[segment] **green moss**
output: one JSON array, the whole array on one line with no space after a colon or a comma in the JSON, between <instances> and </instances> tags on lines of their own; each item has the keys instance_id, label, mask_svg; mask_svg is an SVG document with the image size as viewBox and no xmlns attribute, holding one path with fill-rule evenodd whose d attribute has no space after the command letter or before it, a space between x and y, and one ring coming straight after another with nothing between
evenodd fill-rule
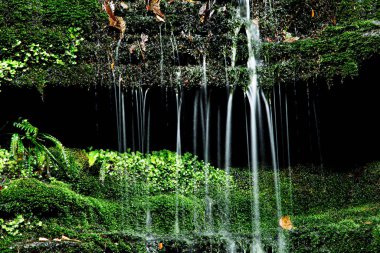
<instances>
[{"instance_id":1,"label":"green moss","mask_svg":"<svg viewBox=\"0 0 380 253\"><path fill-rule=\"evenodd\" d=\"M11 236L0 231L2 238L0 245L1 252L14 252L8 248L12 246L24 252L40 252L48 249L52 252L91 252L143 252L148 242L143 238L135 235L151 232L157 241L152 242L155 246L161 239L168 249L183 249L192 248L211 252L211 248L223 248L226 244L223 234L203 237L196 236L193 231L204 231L205 204L203 194L198 197L169 194L147 195L145 191L125 192L126 185L105 180L104 184L99 182L96 173L87 169L82 169L81 176L70 184L53 180L50 184L31 179L19 179L6 184L4 189L0 191L0 217L7 221L14 219L16 215L23 215L25 222L19 227L23 235ZM289 193L290 180L287 176L287 171L281 172L281 182L283 215L290 214L296 228L287 234L293 252L314 252L320 248L330 252L339 252L343 249L347 252L354 252L360 250L364 252L375 252L379 247L379 186L379 163L374 163L363 167L357 174L326 172L314 171L304 168L293 169L293 200L291 201ZM251 185L249 172L245 170L233 170L237 187L231 192L231 210L230 229L240 248L249 247L251 228ZM277 224L276 204L272 172L262 168L260 175L260 193L263 240L266 247L272 247L276 244ZM222 191L212 191L214 228L216 232L223 229L224 195ZM57 238L63 235L81 240L79 244L54 245L50 244L38 244L29 249L31 241L37 241L37 237ZM181 234L193 239L194 244L190 245L185 242L170 237L175 231L174 223L177 203L179 208L179 224ZM150 228L146 226L147 210L150 210L152 224ZM85 160L79 151L76 156L80 160ZM87 162L81 162L86 168Z\"/></svg>"},{"instance_id":2,"label":"green moss","mask_svg":"<svg viewBox=\"0 0 380 253\"><path fill-rule=\"evenodd\" d=\"M294 221L296 229L290 232L290 239L292 246L292 252L314 252L318 251L339 252L376 252L379 248L377 231L379 220L379 210L380 206L376 204L338 210L332 210L326 213L316 215L304 216L298 216Z\"/></svg>"},{"instance_id":3,"label":"green moss","mask_svg":"<svg viewBox=\"0 0 380 253\"><path fill-rule=\"evenodd\" d=\"M366 60L379 55L380 36L376 35L379 30L379 26L373 21L361 21L347 26L331 27L324 30L319 37L300 40L293 43L280 43L282 44L267 43L263 45L263 54L267 61L266 66L262 69L263 79L262 85L268 84L271 85L270 80L273 79L281 83L291 83L295 80L307 80L311 78L319 78L331 81L337 77L342 79L355 77L359 75L360 66Z\"/></svg>"},{"instance_id":4,"label":"green moss","mask_svg":"<svg viewBox=\"0 0 380 253\"><path fill-rule=\"evenodd\" d=\"M99 223L106 227L113 227L117 222L115 215L117 208L115 204L92 198L79 195L69 189L66 185L58 184L47 184L34 179L20 179L12 182L7 189L2 190L0 196L0 216L12 218L16 214L32 214L38 217L47 219L48 217L55 218L59 217L61 218L75 221L79 221L79 217L86 219L94 224ZM73 214L77 218L73 219Z\"/></svg>"},{"instance_id":5,"label":"green moss","mask_svg":"<svg viewBox=\"0 0 380 253\"><path fill-rule=\"evenodd\" d=\"M105 14L101 12L100 6L97 0L82 0L79 5L77 2L70 0L59 0L55 1L53 0L45 1L35 0L29 1L26 5L25 1L19 0L11 0L5 2L1 5L4 14L2 20L2 26L10 26L18 24L40 23L40 24L48 26L79 26L87 30L91 29L92 23L93 22L105 17Z\"/></svg>"}]
</instances>

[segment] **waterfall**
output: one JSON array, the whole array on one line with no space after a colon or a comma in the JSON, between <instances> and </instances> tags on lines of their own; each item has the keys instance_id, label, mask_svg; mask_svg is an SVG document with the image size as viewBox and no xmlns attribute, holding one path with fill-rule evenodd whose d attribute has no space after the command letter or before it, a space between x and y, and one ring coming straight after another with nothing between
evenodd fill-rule
<instances>
[{"instance_id":1,"label":"waterfall","mask_svg":"<svg viewBox=\"0 0 380 253\"><path fill-rule=\"evenodd\" d=\"M117 43L115 50L115 55L114 59L112 59L110 64L112 72L113 85L114 91L115 100L116 122L117 126L118 148L119 152L125 152L127 144L126 129L125 110L124 95L122 87L122 72L118 65L119 57L119 51L122 42L122 38L120 38Z\"/></svg>"},{"instance_id":2,"label":"waterfall","mask_svg":"<svg viewBox=\"0 0 380 253\"><path fill-rule=\"evenodd\" d=\"M262 149L263 141L259 141L259 139L258 133L263 133L261 117L262 113L261 110L260 101L262 100L265 105L270 142L270 149L274 178L277 215L277 221L282 217L281 198L280 182L278 160L278 156L276 146L276 134L270 110L266 99L263 93L258 87L257 62L257 50L260 46L259 29L258 25L251 20L250 13L251 9L249 0L240 0L237 15L238 19L241 19L245 26L247 38L248 56L247 66L249 74L249 84L246 93L249 105L249 123L247 127L247 136L249 140L248 147L248 154L252 177L252 242L251 253L263 252L261 237L260 201L259 188L259 148ZM282 229L278 226L278 247L277 252L282 253L286 251L285 239ZM269 10L272 6L269 0L268 4ZM261 99L258 98L261 93Z\"/></svg>"},{"instance_id":3,"label":"waterfall","mask_svg":"<svg viewBox=\"0 0 380 253\"><path fill-rule=\"evenodd\" d=\"M179 222L179 187L178 183L179 179L179 169L180 169L182 165L181 158L182 151L181 150L181 115L182 99L182 95L180 90L176 92L177 117L177 125L176 146L176 154L177 152L176 161L176 199L175 220L175 224L174 231L175 235L179 235L180 231Z\"/></svg>"},{"instance_id":4,"label":"waterfall","mask_svg":"<svg viewBox=\"0 0 380 253\"><path fill-rule=\"evenodd\" d=\"M269 127L269 133L271 152L272 165L273 169L274 180L275 190L275 194L277 213L277 218L278 222L281 218L282 214L281 193L279 167L277 158L276 153L275 136L274 131L273 120L271 116L272 115L267 101L264 95L261 91L261 95L263 99L266 111L268 127ZM285 236L281 227L278 227L278 253L282 253L286 252L286 247Z\"/></svg>"},{"instance_id":5,"label":"waterfall","mask_svg":"<svg viewBox=\"0 0 380 253\"><path fill-rule=\"evenodd\" d=\"M209 146L210 148L210 104L207 85L207 65L206 56L204 53L202 64L202 72L203 74L202 79L201 96L200 100L202 133L203 147L203 159L206 164L205 169L205 200L206 204L205 213L205 227L207 232L212 232L213 228L212 205L212 199L210 195L209 184L209 173L208 164L210 161L209 157L210 153Z\"/></svg>"},{"instance_id":6,"label":"waterfall","mask_svg":"<svg viewBox=\"0 0 380 253\"><path fill-rule=\"evenodd\" d=\"M259 192L258 156L257 125L256 119L257 101L258 94L257 91L258 87L257 66L257 62L255 54L255 48L260 43L259 36L259 28L250 20L250 3L246 0L241 0L239 3L239 7L237 13L237 17L243 21L245 25L247 37L248 57L247 65L250 77L248 89L246 94L249 104L250 121L249 122L249 157L252 175L252 199L253 197L252 206L252 246L251 250L253 253L258 252L263 252L262 247L261 238L260 215Z\"/></svg>"},{"instance_id":7,"label":"waterfall","mask_svg":"<svg viewBox=\"0 0 380 253\"><path fill-rule=\"evenodd\" d=\"M228 245L227 248L228 253L236 253L236 243L231 239L230 230L230 221L231 217L230 212L230 189L231 185L230 178L231 156L231 148L232 126L232 112L233 98L234 90L229 88L228 93L229 91L227 106L226 128L225 141L225 159L224 168L226 176L226 188L224 192L225 196L224 195L225 201L224 199L225 204L224 209L224 223L225 237Z\"/></svg>"},{"instance_id":8,"label":"waterfall","mask_svg":"<svg viewBox=\"0 0 380 253\"><path fill-rule=\"evenodd\" d=\"M132 117L132 130L133 150L137 150L143 153L149 153L150 149L150 118L149 93L149 87L144 91L143 87L140 87L132 89L132 97L131 99L132 103L132 107L135 111L135 117ZM137 149L134 144L135 132L134 134L135 129L134 124L136 124L137 138ZM136 120L133 119L136 118Z\"/></svg>"},{"instance_id":9,"label":"waterfall","mask_svg":"<svg viewBox=\"0 0 380 253\"><path fill-rule=\"evenodd\" d=\"M288 192L289 190L290 206L290 214L293 215L293 191L292 186L293 182L292 177L291 158L290 147L289 125L289 119L288 104L287 93L285 93L285 114L286 120L285 118L286 128L286 133L287 153L287 159L288 171L289 183L289 187Z\"/></svg>"}]
</instances>

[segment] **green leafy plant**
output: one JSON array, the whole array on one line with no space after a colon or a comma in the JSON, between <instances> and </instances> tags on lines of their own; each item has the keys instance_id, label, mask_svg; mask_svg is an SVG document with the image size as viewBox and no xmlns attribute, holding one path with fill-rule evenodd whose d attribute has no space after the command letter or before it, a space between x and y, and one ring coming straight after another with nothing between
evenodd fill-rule
<instances>
[{"instance_id":1,"label":"green leafy plant","mask_svg":"<svg viewBox=\"0 0 380 253\"><path fill-rule=\"evenodd\" d=\"M37 175L41 176L46 173L49 178L51 175L51 169L58 170L60 167L66 170L70 167L64 146L57 138L45 133L40 133L38 128L34 126L26 119L23 119L14 123L14 127L20 130L21 133L15 133L12 135L9 153L12 159L16 162L19 169L17 176L28 177ZM54 150L50 147L54 147Z\"/></svg>"},{"instance_id":2,"label":"green leafy plant","mask_svg":"<svg viewBox=\"0 0 380 253\"><path fill-rule=\"evenodd\" d=\"M14 236L20 235L20 233L19 229L22 225L22 224L25 220L22 215L18 215L16 218L7 222L3 221L5 220L0 219L1 230L2 230L7 234Z\"/></svg>"},{"instance_id":3,"label":"green leafy plant","mask_svg":"<svg viewBox=\"0 0 380 253\"><path fill-rule=\"evenodd\" d=\"M25 72L33 66L33 65L46 66L50 64L63 65L69 64L73 65L77 64L76 60L79 49L78 48L84 39L81 36L81 28L77 27L68 27L66 34L66 40L58 48L63 48L65 52L53 52L58 50L51 44L45 47L37 43L26 44L19 40L15 40L9 48L3 48L0 50L8 54L13 51L13 54L8 56L10 58L2 59L0 62L0 80L11 81L14 79L19 71Z\"/></svg>"},{"instance_id":4,"label":"green leafy plant","mask_svg":"<svg viewBox=\"0 0 380 253\"><path fill-rule=\"evenodd\" d=\"M126 180L143 183L148 187L150 193L172 193L176 191L186 195L191 194L198 189L203 189L206 181L206 171L209 180L215 188L220 188L225 186L227 176L223 170L219 170L201 161L195 156L189 153L179 156L174 152L166 150L152 152L151 154L143 154L139 152L132 152L120 153L112 151L96 150L88 153L89 163L90 167L97 167L99 171L100 180L104 180L107 177L111 177L117 180Z\"/></svg>"},{"instance_id":5,"label":"green leafy plant","mask_svg":"<svg viewBox=\"0 0 380 253\"><path fill-rule=\"evenodd\" d=\"M16 162L12 159L9 151L5 149L0 149L0 175L2 175L4 171L14 171L16 166Z\"/></svg>"}]
</instances>

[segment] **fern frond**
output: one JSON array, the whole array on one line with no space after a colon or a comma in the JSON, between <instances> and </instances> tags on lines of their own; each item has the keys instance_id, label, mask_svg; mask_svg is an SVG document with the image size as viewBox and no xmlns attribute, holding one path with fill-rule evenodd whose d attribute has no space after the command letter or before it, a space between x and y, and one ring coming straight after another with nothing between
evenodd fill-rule
<instances>
[{"instance_id":1,"label":"fern frond","mask_svg":"<svg viewBox=\"0 0 380 253\"><path fill-rule=\"evenodd\" d=\"M18 122L14 122L13 126L23 131L28 138L36 138L38 134L38 128L34 126L26 119L22 119L22 120Z\"/></svg>"},{"instance_id":2,"label":"fern frond","mask_svg":"<svg viewBox=\"0 0 380 253\"><path fill-rule=\"evenodd\" d=\"M12 135L10 147L10 152L13 157L17 159L20 155L24 155L25 151L25 148L22 142L22 139L19 134L16 133Z\"/></svg>"},{"instance_id":3,"label":"fern frond","mask_svg":"<svg viewBox=\"0 0 380 253\"><path fill-rule=\"evenodd\" d=\"M43 168L45 164L46 160L46 155L43 151L39 150L36 150L36 154L35 155L37 159L37 165L39 168Z\"/></svg>"},{"instance_id":4,"label":"fern frond","mask_svg":"<svg viewBox=\"0 0 380 253\"><path fill-rule=\"evenodd\" d=\"M41 134L41 136L50 141L55 145L59 152L59 154L61 157L63 161L67 168L69 167L69 161L67 157L66 151L62 143L56 138L55 137L48 134Z\"/></svg>"}]
</instances>

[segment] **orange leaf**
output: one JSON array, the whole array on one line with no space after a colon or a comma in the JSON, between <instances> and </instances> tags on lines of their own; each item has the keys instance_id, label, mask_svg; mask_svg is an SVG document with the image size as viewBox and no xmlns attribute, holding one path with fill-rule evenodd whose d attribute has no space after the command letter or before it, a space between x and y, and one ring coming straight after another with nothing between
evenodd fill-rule
<instances>
[{"instance_id":1,"label":"orange leaf","mask_svg":"<svg viewBox=\"0 0 380 253\"><path fill-rule=\"evenodd\" d=\"M163 247L163 243L160 242L158 245L158 249L161 250L162 250L164 246Z\"/></svg>"},{"instance_id":2,"label":"orange leaf","mask_svg":"<svg viewBox=\"0 0 380 253\"><path fill-rule=\"evenodd\" d=\"M293 225L291 221L290 216L284 216L280 218L279 223L280 227L281 227L286 230L290 230L293 229Z\"/></svg>"},{"instance_id":3,"label":"orange leaf","mask_svg":"<svg viewBox=\"0 0 380 253\"><path fill-rule=\"evenodd\" d=\"M104 3L104 8L108 15L110 19L114 20L115 21L116 21L116 17L115 17L113 12L109 4L109 1L107 0Z\"/></svg>"},{"instance_id":4,"label":"orange leaf","mask_svg":"<svg viewBox=\"0 0 380 253\"><path fill-rule=\"evenodd\" d=\"M315 17L315 13L314 8L313 10L312 8L311 17Z\"/></svg>"}]
</instances>

